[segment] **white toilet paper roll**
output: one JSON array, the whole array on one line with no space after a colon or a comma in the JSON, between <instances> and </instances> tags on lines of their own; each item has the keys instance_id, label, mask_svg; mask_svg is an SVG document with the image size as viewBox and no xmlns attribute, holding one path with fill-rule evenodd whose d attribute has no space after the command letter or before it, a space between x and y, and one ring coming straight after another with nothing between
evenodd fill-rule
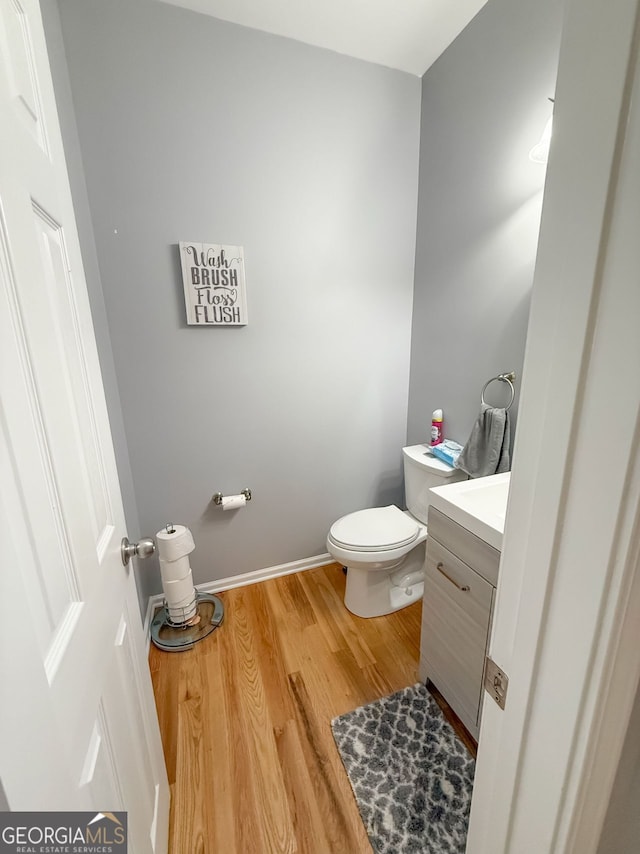
<instances>
[{"instance_id":1,"label":"white toilet paper roll","mask_svg":"<svg viewBox=\"0 0 640 854\"><path fill-rule=\"evenodd\" d=\"M157 532L156 537L159 558L168 561L172 561L190 554L195 548L195 544L190 530L186 527L182 525L176 525L168 530L164 528Z\"/></svg>"},{"instance_id":2,"label":"white toilet paper roll","mask_svg":"<svg viewBox=\"0 0 640 854\"><path fill-rule=\"evenodd\" d=\"M188 620L196 614L197 608L197 594L194 587L191 572L187 577L173 582L167 582L163 583L163 590L165 597L167 611L172 622L180 623Z\"/></svg>"},{"instance_id":3,"label":"white toilet paper roll","mask_svg":"<svg viewBox=\"0 0 640 854\"><path fill-rule=\"evenodd\" d=\"M190 565L189 556L187 555L174 561L159 560L162 583L177 581L186 577L191 573L191 569Z\"/></svg>"},{"instance_id":4,"label":"white toilet paper roll","mask_svg":"<svg viewBox=\"0 0 640 854\"><path fill-rule=\"evenodd\" d=\"M222 501L222 507L224 511L243 508L246 504L246 497L241 494L236 494L238 495L223 496Z\"/></svg>"},{"instance_id":5,"label":"white toilet paper roll","mask_svg":"<svg viewBox=\"0 0 640 854\"><path fill-rule=\"evenodd\" d=\"M184 603L185 599L189 601L194 598L195 592L191 572L184 578L174 581L163 582L163 591L168 606L171 607Z\"/></svg>"}]
</instances>

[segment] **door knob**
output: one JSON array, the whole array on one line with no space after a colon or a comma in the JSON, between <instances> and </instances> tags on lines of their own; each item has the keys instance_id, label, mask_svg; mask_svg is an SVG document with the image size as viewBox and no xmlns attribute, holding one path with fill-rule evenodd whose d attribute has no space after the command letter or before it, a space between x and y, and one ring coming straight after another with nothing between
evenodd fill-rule
<instances>
[{"instance_id":1,"label":"door knob","mask_svg":"<svg viewBox=\"0 0 640 854\"><path fill-rule=\"evenodd\" d=\"M150 556L155 552L156 547L153 538L142 538L136 543L130 543L126 535L121 542L121 556L123 565L127 566L131 557L146 558Z\"/></svg>"}]
</instances>

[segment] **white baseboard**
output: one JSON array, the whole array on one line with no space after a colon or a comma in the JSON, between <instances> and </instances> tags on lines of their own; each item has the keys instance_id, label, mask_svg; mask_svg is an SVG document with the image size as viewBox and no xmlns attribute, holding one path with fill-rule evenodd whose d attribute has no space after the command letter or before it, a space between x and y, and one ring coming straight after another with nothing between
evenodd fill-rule
<instances>
[{"instance_id":1,"label":"white baseboard","mask_svg":"<svg viewBox=\"0 0 640 854\"><path fill-rule=\"evenodd\" d=\"M196 585L198 591L204 593L215 593L249 585L275 578L327 565L335 562L333 557L327 553L238 575ZM144 623L144 629L148 650L150 641L149 628L156 610L164 601L163 594L156 594L149 597Z\"/></svg>"},{"instance_id":2,"label":"white baseboard","mask_svg":"<svg viewBox=\"0 0 640 854\"><path fill-rule=\"evenodd\" d=\"M197 585L197 590L206 593L215 593L236 588L322 566L335 562L334 558L326 553L320 555L262 569L202 584Z\"/></svg>"}]
</instances>

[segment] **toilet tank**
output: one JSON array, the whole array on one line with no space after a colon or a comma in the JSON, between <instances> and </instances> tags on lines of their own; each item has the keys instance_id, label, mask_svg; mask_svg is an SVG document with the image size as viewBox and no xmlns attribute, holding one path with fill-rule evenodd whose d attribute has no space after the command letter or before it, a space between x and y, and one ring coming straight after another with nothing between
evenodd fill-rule
<instances>
[{"instance_id":1,"label":"toilet tank","mask_svg":"<svg viewBox=\"0 0 640 854\"><path fill-rule=\"evenodd\" d=\"M467 475L428 453L429 445L421 444L403 448L405 491L405 499L407 508L412 515L421 522L426 524L430 498L428 490L433 487L437 487L467 479Z\"/></svg>"}]
</instances>

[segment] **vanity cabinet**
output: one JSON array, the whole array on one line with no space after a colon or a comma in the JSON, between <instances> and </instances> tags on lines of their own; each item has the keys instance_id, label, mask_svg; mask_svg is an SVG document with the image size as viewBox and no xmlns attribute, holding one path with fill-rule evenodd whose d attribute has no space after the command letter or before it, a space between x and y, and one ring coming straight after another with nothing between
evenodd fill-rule
<instances>
[{"instance_id":1,"label":"vanity cabinet","mask_svg":"<svg viewBox=\"0 0 640 854\"><path fill-rule=\"evenodd\" d=\"M472 735L477 739L479 729L484 670L500 556L500 552L431 506L428 515L428 529L421 637L420 677L422 681L431 680Z\"/></svg>"}]
</instances>

